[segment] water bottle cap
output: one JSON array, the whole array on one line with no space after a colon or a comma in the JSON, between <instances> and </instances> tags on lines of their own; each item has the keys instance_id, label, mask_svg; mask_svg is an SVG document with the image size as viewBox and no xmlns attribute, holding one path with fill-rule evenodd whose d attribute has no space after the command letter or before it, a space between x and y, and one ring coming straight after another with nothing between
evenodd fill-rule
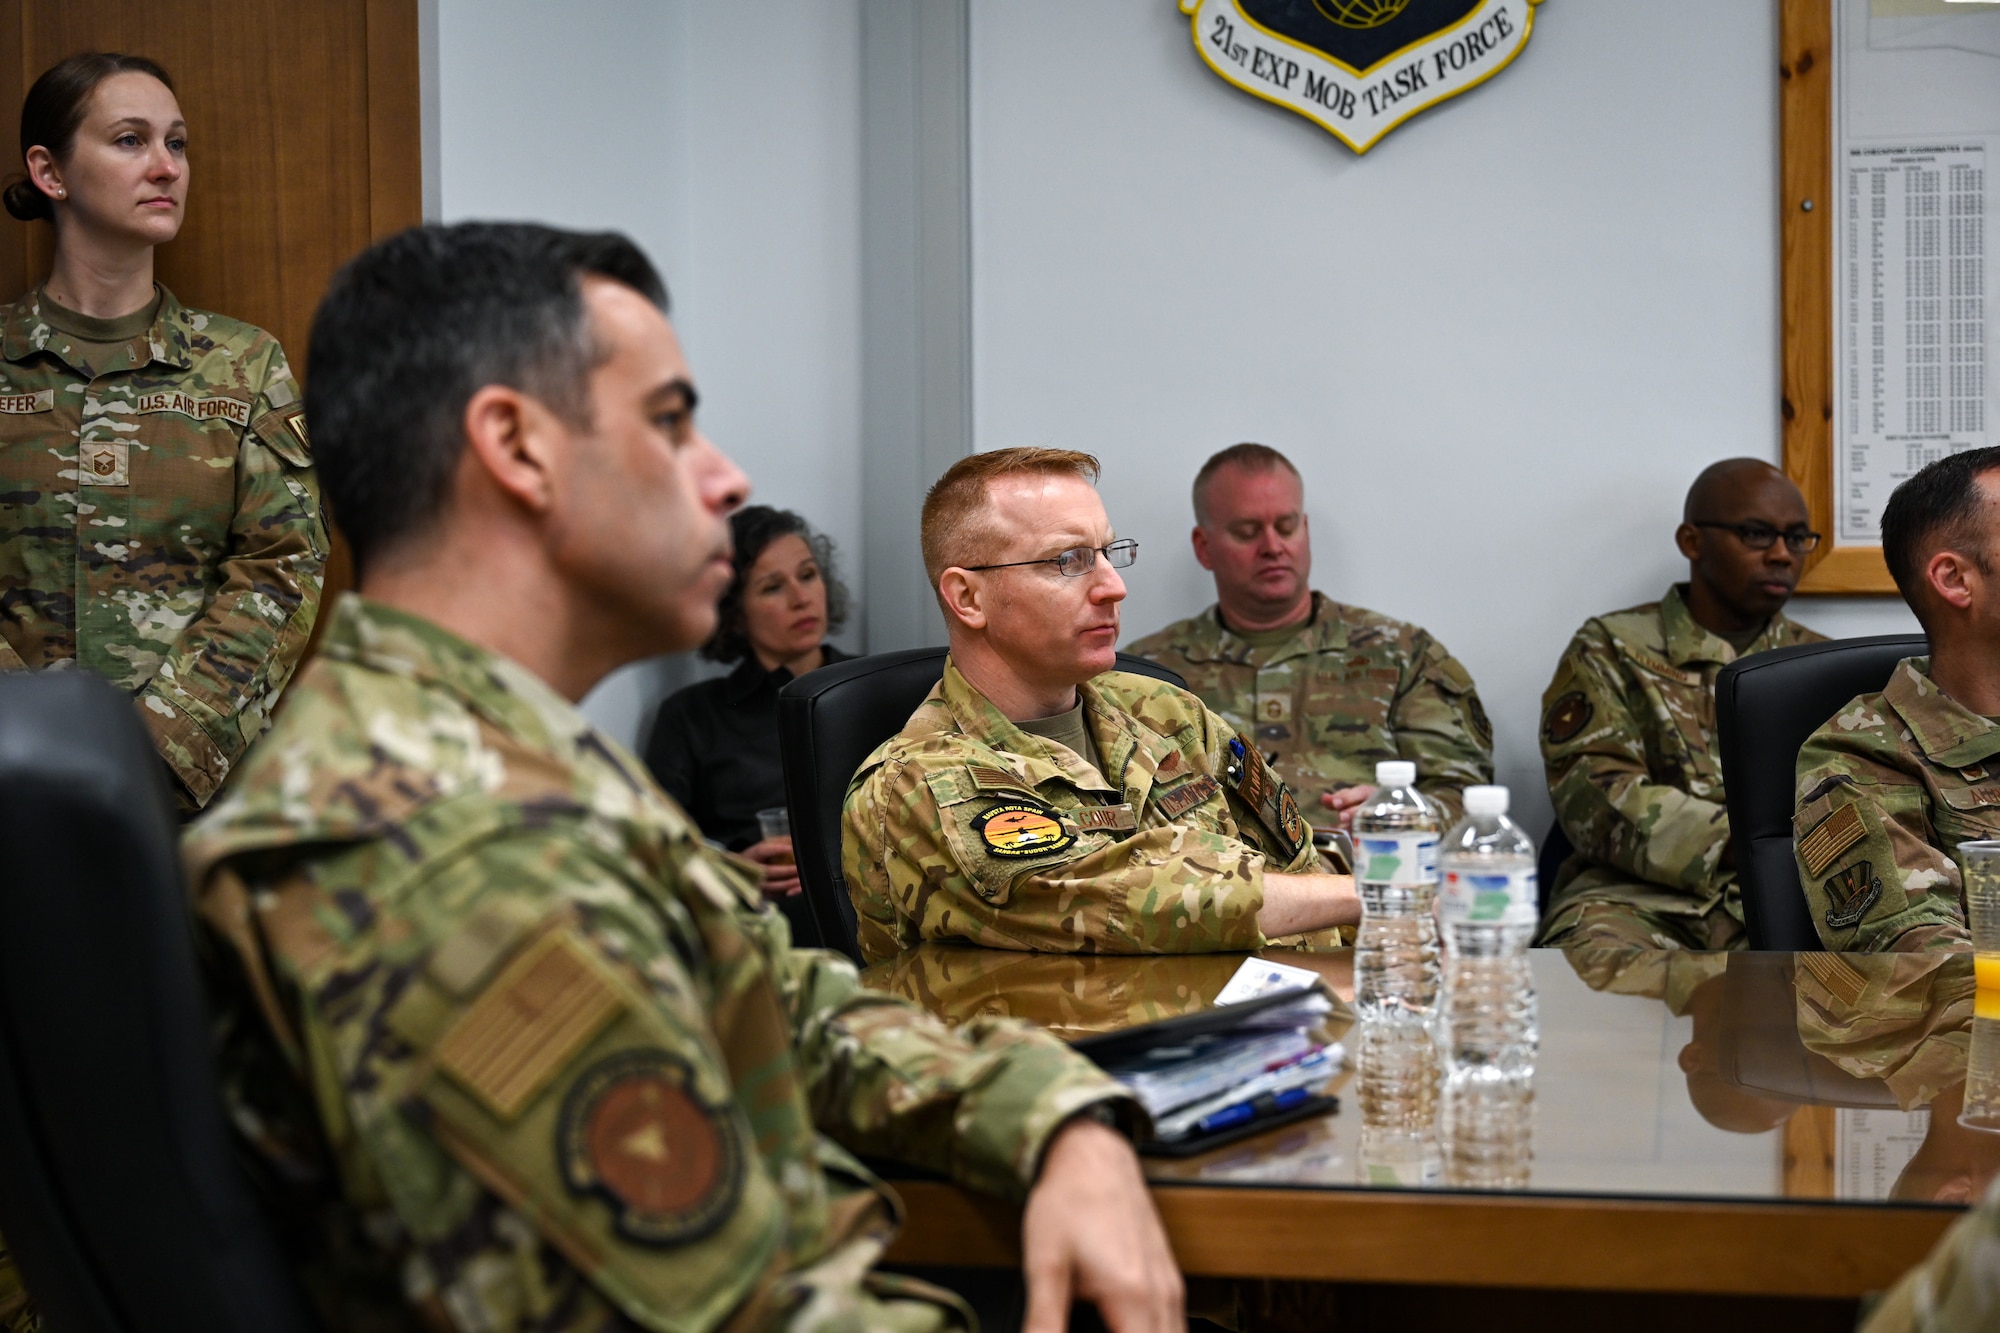
<instances>
[{"instance_id":1,"label":"water bottle cap","mask_svg":"<svg viewBox=\"0 0 2000 1333\"><path fill-rule=\"evenodd\" d=\"M1505 814L1509 807L1509 790L1505 786L1489 785L1468 786L1463 790L1464 807L1468 815L1479 817L1496 817Z\"/></svg>"},{"instance_id":2,"label":"water bottle cap","mask_svg":"<svg viewBox=\"0 0 2000 1333\"><path fill-rule=\"evenodd\" d=\"M1379 761L1375 769L1376 785L1381 788L1401 788L1413 785L1416 779L1416 767L1413 762L1407 761Z\"/></svg>"}]
</instances>

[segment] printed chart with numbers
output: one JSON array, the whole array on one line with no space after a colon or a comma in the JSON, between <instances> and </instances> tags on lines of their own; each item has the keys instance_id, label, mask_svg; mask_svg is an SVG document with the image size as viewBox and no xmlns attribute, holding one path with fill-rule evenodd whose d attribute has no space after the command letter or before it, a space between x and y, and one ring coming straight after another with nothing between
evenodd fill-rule
<instances>
[{"instance_id":1,"label":"printed chart with numbers","mask_svg":"<svg viewBox=\"0 0 2000 1333\"><path fill-rule=\"evenodd\" d=\"M1835 376L1834 453L1836 545L1879 545L1881 509L1898 483L1937 457L2000 442L1996 408L1996 320L2000 305L1991 258L2000 247L1993 171L2000 144L2000 13L1966 15L1923 0L1841 0L1836 13L1845 60L1837 89L1834 192Z\"/></svg>"}]
</instances>

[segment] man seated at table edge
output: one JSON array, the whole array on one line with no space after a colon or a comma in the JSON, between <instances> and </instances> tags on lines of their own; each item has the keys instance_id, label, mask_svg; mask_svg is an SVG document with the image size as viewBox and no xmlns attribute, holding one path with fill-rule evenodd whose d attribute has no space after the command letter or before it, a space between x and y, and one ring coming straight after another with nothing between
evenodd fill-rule
<instances>
[{"instance_id":1,"label":"man seated at table edge","mask_svg":"<svg viewBox=\"0 0 2000 1333\"><path fill-rule=\"evenodd\" d=\"M1316 824L1348 826L1354 810L1372 795L1377 762L1401 759L1417 765L1417 790L1439 807L1446 828L1463 815L1462 790L1494 781L1491 726L1468 670L1423 628L1332 599L1312 587L1311 531L1301 475L1283 452L1246 441L1221 450L1207 460L1194 478L1192 546L1198 562L1213 575L1217 601L1204 611L1130 643L1126 651L1177 671L1194 694L1258 747Z\"/></svg>"},{"instance_id":2,"label":"man seated at table edge","mask_svg":"<svg viewBox=\"0 0 2000 1333\"><path fill-rule=\"evenodd\" d=\"M874 962L927 939L954 938L992 947L1055 951L1200 952L1257 949L1276 939L1355 923L1360 905L1350 878L1319 873L1310 834L1290 792L1229 724L1189 693L1160 680L1114 671L1123 581L1116 570L1136 556L1136 544L1118 543L1096 489L1097 459L1069 450L1015 448L970 455L949 468L927 495L922 518L923 558L947 626L950 649L941 679L901 731L867 758L849 785L843 812L843 861L864 957Z\"/></svg>"},{"instance_id":3,"label":"man seated at table edge","mask_svg":"<svg viewBox=\"0 0 2000 1333\"><path fill-rule=\"evenodd\" d=\"M1540 741L1552 806L1575 851L1555 876L1539 943L1562 947L1590 943L1704 950L1743 949L1748 943L1733 863L1714 706L1716 680L1724 666L1748 654L1824 639L1783 614L1800 576L1804 556L1817 542L1803 495L1785 474L1764 460L1735 457L1706 466L1688 489L1674 540L1688 563L1688 581L1672 586L1661 600L1591 618L1572 637L1543 696Z\"/></svg>"},{"instance_id":4,"label":"man seated at table edge","mask_svg":"<svg viewBox=\"0 0 2000 1333\"><path fill-rule=\"evenodd\" d=\"M1795 856L1813 925L1829 951L1873 951L1970 948L1956 843L2000 836L2000 652L2000 454L2000 448L1988 447L1939 458L1899 484L1882 510L1882 548L1891 576L1929 638L1930 654L1900 661L1882 691L1860 695L1810 735L1796 758Z\"/></svg>"},{"instance_id":5,"label":"man seated at table edge","mask_svg":"<svg viewBox=\"0 0 2000 1333\"><path fill-rule=\"evenodd\" d=\"M967 1313L947 1292L873 1269L900 1217L895 1198L851 1153L877 1153L941 1170L978 1189L1026 1200L1022 1234L1030 1329L1061 1328L1073 1294L1100 1301L1113 1327L1181 1328L1181 1284L1132 1150L1107 1123L1132 1108L1121 1088L1048 1035L1011 1022L950 1030L911 1007L863 989L846 959L789 947L784 920L575 701L620 663L693 646L709 633L728 568L727 512L743 498L744 477L694 426L695 392L651 264L628 240L509 223L417 228L375 245L337 274L314 322L311 369L315 432L360 575L270 735L184 849L227 1020L223 1084L274 1202L288 1216L326 1326L963 1328Z\"/></svg>"}]
</instances>

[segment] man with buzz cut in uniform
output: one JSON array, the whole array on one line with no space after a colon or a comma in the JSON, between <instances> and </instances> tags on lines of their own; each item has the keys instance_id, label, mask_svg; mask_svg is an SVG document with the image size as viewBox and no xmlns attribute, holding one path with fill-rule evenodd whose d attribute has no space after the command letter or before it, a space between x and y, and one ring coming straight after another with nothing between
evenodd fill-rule
<instances>
[{"instance_id":1,"label":"man with buzz cut in uniform","mask_svg":"<svg viewBox=\"0 0 2000 1333\"><path fill-rule=\"evenodd\" d=\"M1127 651L1167 666L1186 679L1189 689L1257 748L1321 823L1345 825L1372 794L1376 763L1405 759L1416 764L1418 790L1442 807L1446 825L1462 815L1462 788L1493 782L1492 731L1469 672L1422 628L1336 601L1311 588L1312 554L1301 475L1285 455L1260 443L1239 443L1213 455L1193 482L1194 555L1213 575L1218 601L1205 611L1131 643Z\"/></svg>"},{"instance_id":2,"label":"man with buzz cut in uniform","mask_svg":"<svg viewBox=\"0 0 2000 1333\"><path fill-rule=\"evenodd\" d=\"M271 734L184 848L195 897L213 947L225 1089L326 1328L402 1330L937 1330L968 1327L971 1313L949 1292L874 1269L896 1230L899 1203L858 1155L894 1158L1025 1204L1021 1235L1030 1333L1064 1328L1072 1295L1095 1302L1116 1330L1184 1330L1181 1281L1131 1147L1118 1129L1138 1113L1122 1088L1047 1033L1003 1019L948 1028L907 1003L864 989L846 959L790 947L786 921L575 702L619 664L703 642L730 574L728 515L746 482L694 425L695 391L652 266L630 241L519 224L417 228L375 245L337 274L313 324L309 385L326 486L356 554L360 594L344 598Z\"/></svg>"},{"instance_id":3,"label":"man with buzz cut in uniform","mask_svg":"<svg viewBox=\"0 0 2000 1333\"><path fill-rule=\"evenodd\" d=\"M1575 850L1556 875L1539 943L1556 946L1600 945L1618 948L1721 950L1748 947L1732 858L1714 710L1715 683L1722 667L1744 655L1824 638L1781 613L1797 584L1803 557L1817 542L1802 494L1784 474L1763 460L1737 457L1704 468L1688 491L1674 541L1689 563L1689 581L1673 585L1659 601L1588 619L1571 640L1543 697L1541 745L1555 815Z\"/></svg>"},{"instance_id":4,"label":"man with buzz cut in uniform","mask_svg":"<svg viewBox=\"0 0 2000 1333\"><path fill-rule=\"evenodd\" d=\"M1319 873L1310 834L1290 791L1233 728L1191 694L1156 679L1115 671L1123 569L1136 559L1137 543L1116 538L1097 491L1098 460L1074 451L1018 447L971 455L952 466L928 493L922 513L922 555L946 621L950 648L941 679L901 731L867 758L849 786L843 813L843 862L864 956L875 962L926 940L949 939L1020 950L1164 953L1252 950L1278 938L1354 924L1360 909L1351 878Z\"/></svg>"},{"instance_id":5,"label":"man with buzz cut in uniform","mask_svg":"<svg viewBox=\"0 0 2000 1333\"><path fill-rule=\"evenodd\" d=\"M1900 484L1882 510L1883 555L1899 590L1928 636L1930 654L1901 660L1883 690L1855 698L1813 733L1798 753L1794 844L1802 885L1815 926L1827 949L1856 952L1970 948L1956 843L2000 837L2000 659L2000 448L1988 447L1937 459Z\"/></svg>"}]
</instances>

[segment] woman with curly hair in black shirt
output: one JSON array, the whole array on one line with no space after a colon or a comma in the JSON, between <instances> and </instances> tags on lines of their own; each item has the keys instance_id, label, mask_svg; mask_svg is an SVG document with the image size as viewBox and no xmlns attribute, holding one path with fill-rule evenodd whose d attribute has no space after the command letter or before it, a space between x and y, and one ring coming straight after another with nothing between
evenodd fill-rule
<instances>
[{"instance_id":1,"label":"woman with curly hair in black shirt","mask_svg":"<svg viewBox=\"0 0 2000 1333\"><path fill-rule=\"evenodd\" d=\"M844 622L848 598L833 570L831 542L794 512L752 505L732 515L734 576L720 603L717 631L699 651L710 660L737 665L729 675L695 684L672 694L661 706L644 749L645 760L664 789L692 816L707 836L762 866L764 892L788 915L796 941L811 943L819 937L803 900L790 837L763 837L757 814L786 804L777 728L777 691L793 678L847 657L824 639Z\"/></svg>"}]
</instances>

